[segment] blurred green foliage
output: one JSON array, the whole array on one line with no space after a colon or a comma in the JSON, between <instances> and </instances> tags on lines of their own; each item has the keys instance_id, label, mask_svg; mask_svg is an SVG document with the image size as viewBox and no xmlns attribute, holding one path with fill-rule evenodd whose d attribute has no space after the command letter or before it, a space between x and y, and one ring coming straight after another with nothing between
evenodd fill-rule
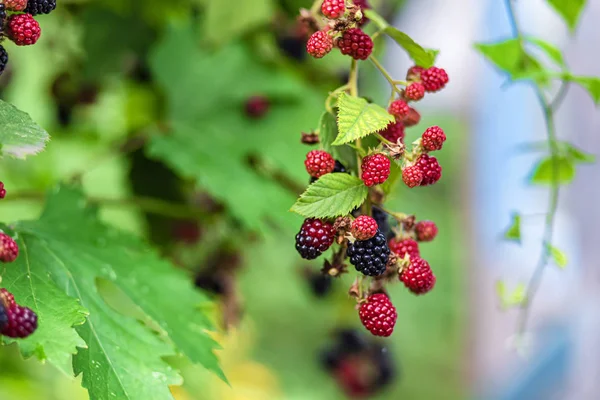
<instances>
[{"instance_id":1,"label":"blurred green foliage","mask_svg":"<svg viewBox=\"0 0 600 400\"><path fill-rule=\"evenodd\" d=\"M231 3L219 0L136 0L60 1L55 13L39 18L44 34L37 45L25 49L7 45L11 58L10 70L0 78L1 98L26 111L53 136L44 153L23 161L4 158L0 162L0 176L12 193L42 193L61 181L80 181L87 196L99 199L101 217L105 222L148 238L193 277L215 251L224 247L241 255L243 264L238 283L245 313L240 328L229 334L221 333L223 368L231 383L230 388L205 371L173 359L185 371L185 385L173 392L178 399L341 399L345 396L318 364L318 354L338 326L359 326L354 306L345 293L352 280L348 275L334 283L335 292L329 299L315 300L298 270L307 264L319 270L319 262L301 262L293 247L293 237L302 219L288 211L307 179L302 163L308 148L300 144L300 132L317 129L327 91L342 84L349 60L336 54L318 62L290 57L281 47L282 38L294 39L297 8L310 6L310 0L240 0L232 10ZM413 297L397 284L390 292L400 316L395 334L386 342L402 371L399 380L378 398L449 399L465 397L462 380L465 310L462 221L457 204L461 204L460 175L464 126L453 117L437 116L421 123L443 125L450 139L439 158L444 168L444 180L433 188L395 191L387 208L416 214L418 218L435 220L441 230L436 242L422 247L438 278L436 290L426 297ZM87 398L78 381L31 360L22 361L13 345L0 349L0 398L10 400ZM201 241L192 246L175 243L171 233L175 220L158 212L133 206L127 200L144 196L188 206L200 203L208 211L200 215ZM3 202L0 212L2 222L38 218L42 204L28 195L18 200ZM257 120L246 117L243 104L252 95L268 96L272 105L267 117ZM401 2L375 1L379 9L393 13ZM360 88L383 102L387 94L373 86ZM365 68L364 82L376 82L371 68ZM414 141L420 128L412 128L407 133ZM206 196L217 205L214 210L206 205Z\"/></svg>"}]
</instances>

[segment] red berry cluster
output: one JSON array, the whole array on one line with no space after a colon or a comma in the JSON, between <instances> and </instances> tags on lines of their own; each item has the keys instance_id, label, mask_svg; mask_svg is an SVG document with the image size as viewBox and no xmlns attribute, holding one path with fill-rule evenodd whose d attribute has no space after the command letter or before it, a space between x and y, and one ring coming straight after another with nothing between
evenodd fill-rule
<instances>
[{"instance_id":1,"label":"red berry cluster","mask_svg":"<svg viewBox=\"0 0 600 400\"><path fill-rule=\"evenodd\" d=\"M359 28L366 21L362 11L368 7L363 0L323 0L320 15L311 14L313 25L320 28L308 39L307 52L316 58L322 58L337 47L342 54L349 55L356 60L364 60L371 57L375 66L383 72L393 89L394 96L386 107L392 121L371 140L362 138L374 133L372 128L347 148L349 155L341 150L338 154L353 168L348 171L327 151L320 149L309 151L304 163L312 182L319 180L301 199L324 196L331 189L331 200L347 202L346 194L335 188L346 180L366 194L363 204L344 205L342 215L315 206L314 215L310 210L306 216L329 215L333 218L306 218L296 237L296 248L302 258L312 261L329 251L321 272L330 278L347 272L348 262L363 276L351 286L349 293L357 299L359 319L367 330L376 336L386 337L392 335L398 315L385 289L385 285L402 282L413 294L422 295L431 291L435 286L436 278L428 262L420 256L419 243L433 241L439 231L432 221L416 221L414 216L388 211L382 206L391 183L390 176L397 177L401 174L403 182L410 188L432 185L441 179L442 169L437 159L429 153L442 150L447 134L438 126L427 127L409 150L405 143L407 129L420 123L421 115L413 106L428 93L440 91L448 82L448 76L442 68L413 66L408 70L406 82L394 81L372 55L373 40ZM327 111L335 117L338 112L329 101L339 93L357 97L357 73L351 73L349 83L332 92L326 103ZM321 133L317 131L310 134L303 134L303 143L312 145L320 143ZM338 172L352 174L354 179L328 179L326 175ZM398 222L398 231L390 229L390 217ZM348 213L351 205L357 205L356 209ZM363 181L363 188L356 177Z\"/></svg>"},{"instance_id":2,"label":"red berry cluster","mask_svg":"<svg viewBox=\"0 0 600 400\"><path fill-rule=\"evenodd\" d=\"M4 0L0 2L0 41L5 37L9 38L18 46L34 45L41 36L41 29L38 23L33 16L39 14L47 14L53 11L56 6L56 0ZM0 45L0 75L5 70L9 59L8 54L4 47Z\"/></svg>"},{"instance_id":3,"label":"red berry cluster","mask_svg":"<svg viewBox=\"0 0 600 400\"><path fill-rule=\"evenodd\" d=\"M29 308L18 305L15 300L13 294L4 289L0 289L0 335L12 338L25 338L34 333L37 328L38 323L36 313Z\"/></svg>"},{"instance_id":4,"label":"red berry cluster","mask_svg":"<svg viewBox=\"0 0 600 400\"><path fill-rule=\"evenodd\" d=\"M0 289L0 334L12 338L24 338L32 334L37 329L37 315L29 308L19 306L15 301L13 295L5 289ZM15 240L4 232L0 232L0 263L8 264L14 262L17 258L19 254L19 247ZM6 194L3 182L0 182L0 198L4 198Z\"/></svg>"},{"instance_id":5,"label":"red berry cluster","mask_svg":"<svg viewBox=\"0 0 600 400\"><path fill-rule=\"evenodd\" d=\"M321 7L321 13L326 19L326 23L323 29L312 34L308 41L306 46L308 54L316 58L321 58L328 54L335 47L339 48L340 52L345 55L348 55L357 60L365 60L371 55L373 48L373 42L370 36L363 31L360 27L367 23L368 19L364 15L362 11L371 8L366 0L356 0L352 1L338 0L324 0Z\"/></svg>"}]
</instances>

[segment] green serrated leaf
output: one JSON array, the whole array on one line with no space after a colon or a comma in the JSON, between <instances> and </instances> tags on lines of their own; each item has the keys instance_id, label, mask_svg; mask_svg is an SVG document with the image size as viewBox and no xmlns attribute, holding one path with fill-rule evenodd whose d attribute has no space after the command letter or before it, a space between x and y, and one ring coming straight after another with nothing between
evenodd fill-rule
<instances>
[{"instance_id":1,"label":"green serrated leaf","mask_svg":"<svg viewBox=\"0 0 600 400\"><path fill-rule=\"evenodd\" d=\"M384 30L390 26L386 20L372 9L365 9L367 10L363 10L364 15L377 25L379 29Z\"/></svg>"},{"instance_id":2,"label":"green serrated leaf","mask_svg":"<svg viewBox=\"0 0 600 400\"><path fill-rule=\"evenodd\" d=\"M338 136L332 144L337 146L352 142L360 138L366 137L370 134L380 131L386 128L395 119L383 108L375 104L368 103L365 99L348 95L343 93L339 96L338 103Z\"/></svg>"},{"instance_id":3,"label":"green serrated leaf","mask_svg":"<svg viewBox=\"0 0 600 400\"><path fill-rule=\"evenodd\" d=\"M334 157L336 159L342 163L347 170L357 170L357 162L356 151L352 148L348 146L334 146L333 143L338 134L338 130L336 120L332 114L326 112L322 114L319 124L320 130L320 141L325 151L330 152Z\"/></svg>"},{"instance_id":4,"label":"green serrated leaf","mask_svg":"<svg viewBox=\"0 0 600 400\"><path fill-rule=\"evenodd\" d=\"M508 240L517 241L515 242L521 243L521 215L515 212L512 216L511 224L504 234L504 238Z\"/></svg>"},{"instance_id":5,"label":"green serrated leaf","mask_svg":"<svg viewBox=\"0 0 600 400\"><path fill-rule=\"evenodd\" d=\"M45 323L66 329L63 315L55 315L60 304L70 298L77 307L84 307L90 312L87 321L75 329L87 346L80 349L73 359L74 374L83 374L83 383L93 400L116 398L129 400L156 399L173 399L168 386L182 382L180 376L161 358L181 352L190 359L223 376L212 350L217 346L205 333L213 327L198 307L209 300L195 290L186 276L159 256L146 245L134 237L106 226L98 220L95 209L88 208L81 192L77 188L62 187L49 197L45 211L38 221L18 223L15 228L23 253L13 272L15 277L23 275L42 279L56 291L64 294L56 300L36 301L24 298L46 319ZM158 335L136 319L110 307L99 294L96 281L102 279L108 281L119 289L139 307L139 312L160 331ZM43 292L47 299L53 292L37 283L32 290L30 279L23 278L11 280L11 287L19 293ZM67 315L78 316L77 309L73 304ZM37 355L46 350L44 346L35 351Z\"/></svg>"},{"instance_id":6,"label":"green serrated leaf","mask_svg":"<svg viewBox=\"0 0 600 400\"><path fill-rule=\"evenodd\" d=\"M562 53L560 49L553 45L541 39L534 37L528 37L527 40L528 42L533 44L541 49L556 63L561 66L566 66L565 61Z\"/></svg>"},{"instance_id":7,"label":"green serrated leaf","mask_svg":"<svg viewBox=\"0 0 600 400\"><path fill-rule=\"evenodd\" d=\"M77 353L77 348L86 348L86 343L77 333L73 327L83 324L86 320L87 311L76 299L68 296L49 281L47 276L30 267L42 264L47 261L39 258L40 254L34 254L24 241L20 240L20 255L11 267L4 270L2 274L2 285L14 295L17 302L34 310L38 316L38 328L35 333L26 339L14 340L5 339L6 343L18 342L22 355L27 358L34 356L42 361L49 361L67 375L73 375L72 356Z\"/></svg>"},{"instance_id":8,"label":"green serrated leaf","mask_svg":"<svg viewBox=\"0 0 600 400\"><path fill-rule=\"evenodd\" d=\"M574 162L571 158L563 156L559 156L554 159L551 156L540 161L535 167L530 181L534 184L547 185L553 185L555 182L559 184L568 184L574 179L576 172ZM556 178L554 170L556 167Z\"/></svg>"},{"instance_id":9,"label":"green serrated leaf","mask_svg":"<svg viewBox=\"0 0 600 400\"><path fill-rule=\"evenodd\" d=\"M300 197L290 210L308 218L330 218L347 215L353 210L364 202L368 194L368 189L360 179L345 173L331 173L323 176L311 185L308 188Z\"/></svg>"},{"instance_id":10,"label":"green serrated leaf","mask_svg":"<svg viewBox=\"0 0 600 400\"><path fill-rule=\"evenodd\" d=\"M43 150L49 138L48 133L34 122L28 114L20 110L8 103L0 100L0 155L4 154L12 156L16 158L24 158L29 155L33 155L38 153Z\"/></svg>"},{"instance_id":11,"label":"green serrated leaf","mask_svg":"<svg viewBox=\"0 0 600 400\"><path fill-rule=\"evenodd\" d=\"M570 30L572 33L574 31L577 25L580 16L586 3L586 0L547 0L548 2L558 13L564 19Z\"/></svg>"},{"instance_id":12,"label":"green serrated leaf","mask_svg":"<svg viewBox=\"0 0 600 400\"><path fill-rule=\"evenodd\" d=\"M405 33L393 27L389 26L384 29L384 32L398 43L408 54L415 64L424 68L428 68L434 65L438 51L431 49L426 49L421 46Z\"/></svg>"},{"instance_id":13,"label":"green serrated leaf","mask_svg":"<svg viewBox=\"0 0 600 400\"><path fill-rule=\"evenodd\" d=\"M336 138L338 134L337 126L335 116L328 112L324 112L321 116L319 123L319 134L320 142L324 150L330 153L333 153L337 147L332 145Z\"/></svg>"},{"instance_id":14,"label":"green serrated leaf","mask_svg":"<svg viewBox=\"0 0 600 400\"><path fill-rule=\"evenodd\" d=\"M567 266L568 262L568 259L566 255L563 251L552 245L548 244L548 251L549 251L552 258L555 263L559 268L563 269Z\"/></svg>"},{"instance_id":15,"label":"green serrated leaf","mask_svg":"<svg viewBox=\"0 0 600 400\"><path fill-rule=\"evenodd\" d=\"M568 75L564 77L578 84L584 88L590 95L594 101L595 105L600 105L600 78L596 77L575 76Z\"/></svg>"}]
</instances>

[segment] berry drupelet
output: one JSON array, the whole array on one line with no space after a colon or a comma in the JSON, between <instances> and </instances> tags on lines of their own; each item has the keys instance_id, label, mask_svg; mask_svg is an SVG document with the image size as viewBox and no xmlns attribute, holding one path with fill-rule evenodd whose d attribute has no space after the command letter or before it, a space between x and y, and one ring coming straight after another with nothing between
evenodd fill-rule
<instances>
[{"instance_id":1,"label":"berry drupelet","mask_svg":"<svg viewBox=\"0 0 600 400\"><path fill-rule=\"evenodd\" d=\"M388 157L381 153L377 153L368 156L363 159L361 167L361 178L365 184L365 185L370 187L375 185L384 183L389 177L391 170L391 163Z\"/></svg>"},{"instance_id":2,"label":"berry drupelet","mask_svg":"<svg viewBox=\"0 0 600 400\"><path fill-rule=\"evenodd\" d=\"M414 258L411 258L409 266L403 269L399 277L399 278L411 292L417 295L425 294L432 290L435 285L436 281L435 275L434 275L428 262L418 257Z\"/></svg>"},{"instance_id":3,"label":"berry drupelet","mask_svg":"<svg viewBox=\"0 0 600 400\"><path fill-rule=\"evenodd\" d=\"M373 238L362 241L358 240L353 243L349 244L347 251L347 255L350 259L351 264L355 266L356 270L367 276L380 276L385 272L390 252L386 238L379 229Z\"/></svg>"},{"instance_id":4,"label":"berry drupelet","mask_svg":"<svg viewBox=\"0 0 600 400\"><path fill-rule=\"evenodd\" d=\"M52 12L56 7L56 0L26 0L27 6L24 11L32 15L44 14L48 14Z\"/></svg>"},{"instance_id":5,"label":"berry drupelet","mask_svg":"<svg viewBox=\"0 0 600 400\"><path fill-rule=\"evenodd\" d=\"M309 218L305 220L300 231L296 236L296 249L302 258L310 260L318 257L332 245L335 237L335 232L331 223L322 220Z\"/></svg>"},{"instance_id":6,"label":"berry drupelet","mask_svg":"<svg viewBox=\"0 0 600 400\"><path fill-rule=\"evenodd\" d=\"M321 58L328 54L333 48L334 44L332 39L327 32L323 31L317 31L310 37L308 41L306 46L308 54L315 58Z\"/></svg>"},{"instance_id":7,"label":"berry drupelet","mask_svg":"<svg viewBox=\"0 0 600 400\"><path fill-rule=\"evenodd\" d=\"M348 55L357 60L366 60L371 55L373 48L373 42L370 36L358 28L352 28L345 31L337 41L337 45L342 53L343 55Z\"/></svg>"},{"instance_id":8,"label":"berry drupelet","mask_svg":"<svg viewBox=\"0 0 600 400\"><path fill-rule=\"evenodd\" d=\"M395 308L386 294L380 293L370 295L367 299L360 307L359 312L359 316L362 323L373 335L383 337L389 337L393 332L397 317L397 313Z\"/></svg>"}]
</instances>

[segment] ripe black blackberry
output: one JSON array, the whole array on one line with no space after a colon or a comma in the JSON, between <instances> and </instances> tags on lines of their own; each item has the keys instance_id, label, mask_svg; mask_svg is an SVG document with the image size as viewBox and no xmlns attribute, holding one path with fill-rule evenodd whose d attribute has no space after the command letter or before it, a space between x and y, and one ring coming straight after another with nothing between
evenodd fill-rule
<instances>
[{"instance_id":1,"label":"ripe black blackberry","mask_svg":"<svg viewBox=\"0 0 600 400\"><path fill-rule=\"evenodd\" d=\"M373 206L372 209L372 216L376 221L380 230L388 240L395 236L390 225L389 220L388 214L381 210L380 208Z\"/></svg>"},{"instance_id":2,"label":"ripe black blackberry","mask_svg":"<svg viewBox=\"0 0 600 400\"><path fill-rule=\"evenodd\" d=\"M44 14L48 14L53 11L56 7L56 0L28 0L28 4L24 11L26 13L33 15Z\"/></svg>"},{"instance_id":3,"label":"ripe black blackberry","mask_svg":"<svg viewBox=\"0 0 600 400\"><path fill-rule=\"evenodd\" d=\"M335 166L333 171L331 172L336 173L348 173L348 172L344 165L342 164L337 160L335 160ZM319 178L311 177L310 182L310 183L314 183Z\"/></svg>"},{"instance_id":4,"label":"ripe black blackberry","mask_svg":"<svg viewBox=\"0 0 600 400\"><path fill-rule=\"evenodd\" d=\"M314 296L321 298L326 297L331 291L333 279L330 275L315 271L308 276L309 285Z\"/></svg>"},{"instance_id":5,"label":"ripe black blackberry","mask_svg":"<svg viewBox=\"0 0 600 400\"><path fill-rule=\"evenodd\" d=\"M7 18L6 7L4 4L0 4L0 33L4 32L6 22Z\"/></svg>"},{"instance_id":6,"label":"ripe black blackberry","mask_svg":"<svg viewBox=\"0 0 600 400\"><path fill-rule=\"evenodd\" d=\"M6 327L8 323L8 318L7 309L3 303L4 302L0 301L0 332L4 330Z\"/></svg>"},{"instance_id":7,"label":"ripe black blackberry","mask_svg":"<svg viewBox=\"0 0 600 400\"><path fill-rule=\"evenodd\" d=\"M305 220L300 231L296 236L296 249L302 258L310 260L315 259L318 257L332 245L335 237L335 232L333 228L333 225L325 221L310 218Z\"/></svg>"},{"instance_id":8,"label":"ripe black blackberry","mask_svg":"<svg viewBox=\"0 0 600 400\"><path fill-rule=\"evenodd\" d=\"M371 239L363 241L356 241L348 246L347 254L351 263L355 266L356 270L368 276L377 276L381 275L385 272L390 252L386 238L382 232L378 230L377 234Z\"/></svg>"},{"instance_id":9,"label":"ripe black blackberry","mask_svg":"<svg viewBox=\"0 0 600 400\"><path fill-rule=\"evenodd\" d=\"M8 54L4 47L0 45L0 75L3 73L6 68L7 65L9 60Z\"/></svg>"}]
</instances>

